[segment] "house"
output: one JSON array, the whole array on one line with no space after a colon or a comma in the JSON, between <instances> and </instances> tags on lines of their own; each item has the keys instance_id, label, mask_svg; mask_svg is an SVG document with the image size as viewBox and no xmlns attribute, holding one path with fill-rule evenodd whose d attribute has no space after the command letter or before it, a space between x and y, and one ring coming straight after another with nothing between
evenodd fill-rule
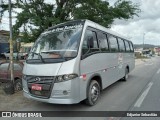
<instances>
[{"instance_id":1,"label":"house","mask_svg":"<svg viewBox=\"0 0 160 120\"><path fill-rule=\"evenodd\" d=\"M8 51L9 49L9 31L1 30L0 31L0 54Z\"/></svg>"},{"instance_id":2,"label":"house","mask_svg":"<svg viewBox=\"0 0 160 120\"><path fill-rule=\"evenodd\" d=\"M1 30L0 31L0 43L8 43L9 37L9 31Z\"/></svg>"},{"instance_id":3,"label":"house","mask_svg":"<svg viewBox=\"0 0 160 120\"><path fill-rule=\"evenodd\" d=\"M160 47L155 47L154 50L155 54L160 55Z\"/></svg>"},{"instance_id":4,"label":"house","mask_svg":"<svg viewBox=\"0 0 160 120\"><path fill-rule=\"evenodd\" d=\"M21 48L20 46L20 52L24 53L28 53L33 45L35 43L27 43L21 42L21 46L20 44Z\"/></svg>"},{"instance_id":5,"label":"house","mask_svg":"<svg viewBox=\"0 0 160 120\"><path fill-rule=\"evenodd\" d=\"M152 56L153 55L153 51L152 48L147 49L139 48L138 49L134 49L135 55L135 57L146 56L144 57Z\"/></svg>"}]
</instances>

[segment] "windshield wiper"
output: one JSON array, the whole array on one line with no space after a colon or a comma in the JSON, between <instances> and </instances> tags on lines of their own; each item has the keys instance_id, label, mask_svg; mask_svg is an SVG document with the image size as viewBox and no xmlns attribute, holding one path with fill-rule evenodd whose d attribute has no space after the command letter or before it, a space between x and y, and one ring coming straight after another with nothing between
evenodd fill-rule
<instances>
[{"instance_id":1,"label":"windshield wiper","mask_svg":"<svg viewBox=\"0 0 160 120\"><path fill-rule=\"evenodd\" d=\"M44 64L45 62L43 58L40 54L40 53L31 52L33 56L34 54L39 56L38 57Z\"/></svg>"}]
</instances>

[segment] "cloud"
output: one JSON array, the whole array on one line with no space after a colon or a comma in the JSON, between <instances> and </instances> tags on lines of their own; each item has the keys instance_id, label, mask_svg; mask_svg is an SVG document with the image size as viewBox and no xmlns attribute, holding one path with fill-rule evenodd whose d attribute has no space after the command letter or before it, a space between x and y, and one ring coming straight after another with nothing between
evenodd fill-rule
<instances>
[{"instance_id":1,"label":"cloud","mask_svg":"<svg viewBox=\"0 0 160 120\"><path fill-rule=\"evenodd\" d=\"M141 7L142 11L141 16L142 19L153 19L151 20L159 19L160 15L160 11L159 7L160 5L160 1L158 0L142 0L141 3Z\"/></svg>"},{"instance_id":2,"label":"cloud","mask_svg":"<svg viewBox=\"0 0 160 120\"><path fill-rule=\"evenodd\" d=\"M160 7L160 1L158 0L131 0L135 3L139 3L140 4L140 8L142 12L139 15L139 17L134 17L134 19L124 20L120 20L116 19L111 29L115 31L120 33L120 34L124 35L129 38L134 42L132 43L138 44L142 44L143 42L143 34L145 33L144 40L145 38L145 43L148 44L160 45L160 33L159 35L160 27L160 10L159 5Z\"/></svg>"}]
</instances>

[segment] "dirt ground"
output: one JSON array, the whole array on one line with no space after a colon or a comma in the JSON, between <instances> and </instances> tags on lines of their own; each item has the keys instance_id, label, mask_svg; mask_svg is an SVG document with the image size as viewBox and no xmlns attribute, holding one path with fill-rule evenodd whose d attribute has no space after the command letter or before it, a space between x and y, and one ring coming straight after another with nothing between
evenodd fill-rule
<instances>
[{"instance_id":1,"label":"dirt ground","mask_svg":"<svg viewBox=\"0 0 160 120\"><path fill-rule=\"evenodd\" d=\"M33 101L28 99L23 96L23 92L21 91L17 92L12 95L6 95L4 91L3 90L1 82L0 84L0 111L13 111L18 110L25 107L25 106L30 105L35 103L37 101Z\"/></svg>"}]
</instances>

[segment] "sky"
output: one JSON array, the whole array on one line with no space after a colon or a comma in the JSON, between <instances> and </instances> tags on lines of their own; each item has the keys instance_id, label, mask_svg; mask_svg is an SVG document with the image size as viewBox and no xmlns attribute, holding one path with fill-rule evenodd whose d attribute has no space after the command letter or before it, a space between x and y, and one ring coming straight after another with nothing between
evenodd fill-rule
<instances>
[{"instance_id":1,"label":"sky","mask_svg":"<svg viewBox=\"0 0 160 120\"><path fill-rule=\"evenodd\" d=\"M134 3L136 3L140 5L141 12L137 15L139 15L139 17L135 16L133 17L135 18L127 20L121 19L123 20L116 19L111 27L111 30L115 31L120 34L127 37L135 44L142 44L144 39L144 43L147 44L160 45L160 6L160 0L130 0ZM8 16L6 11L4 18L2 20L3 25L0 25L0 29L9 30L8 21ZM107 0L109 1L112 6L116 0ZM15 24L15 19L16 21L15 17L13 20L13 24ZM15 16L15 14L12 15ZM49 1L51 0L47 0Z\"/></svg>"},{"instance_id":2,"label":"sky","mask_svg":"<svg viewBox=\"0 0 160 120\"><path fill-rule=\"evenodd\" d=\"M138 17L135 16L133 19L125 20L115 20L111 28L114 31L118 32L118 33L123 35L127 37L135 44L142 44L144 39L144 43L147 44L160 45L160 6L160 0L131 0L134 2L132 3L137 3L140 5L141 13L137 14L140 16ZM112 3L116 0L109 0L113 2L110 3Z\"/></svg>"}]
</instances>

